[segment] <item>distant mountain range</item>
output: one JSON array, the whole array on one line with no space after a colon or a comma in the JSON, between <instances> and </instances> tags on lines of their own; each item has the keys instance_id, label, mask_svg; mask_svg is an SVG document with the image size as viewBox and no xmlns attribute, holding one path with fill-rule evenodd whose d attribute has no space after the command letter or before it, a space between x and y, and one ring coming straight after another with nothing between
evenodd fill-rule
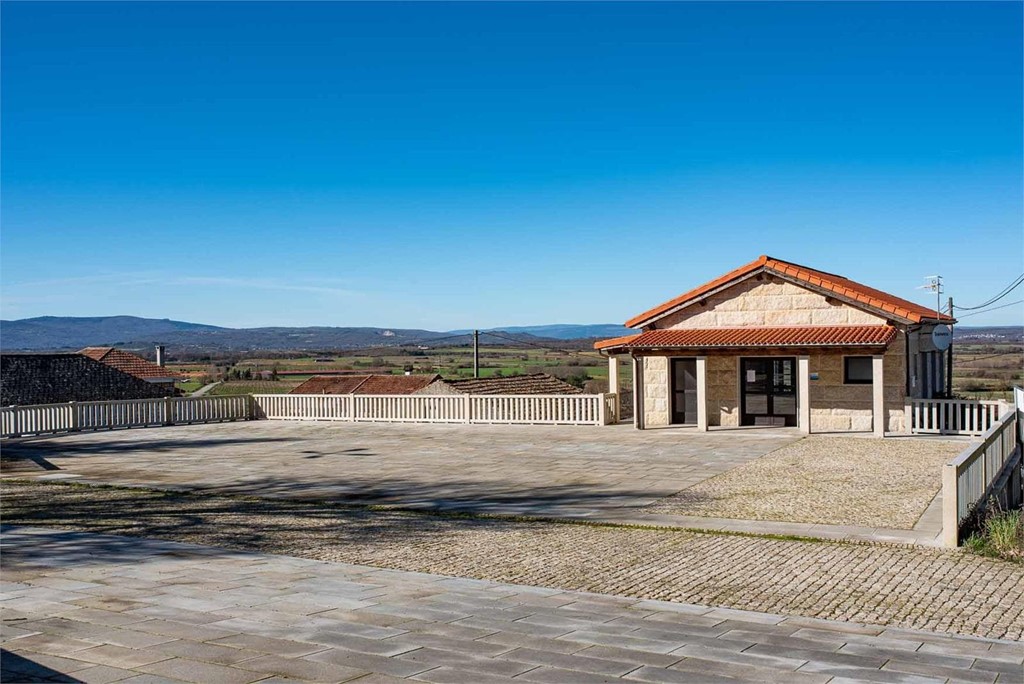
<instances>
[{"instance_id":1,"label":"distant mountain range","mask_svg":"<svg viewBox=\"0 0 1024 684\"><path fill-rule=\"evenodd\" d=\"M296 327L230 328L164 319L153 319L128 316L96 317L47 317L0 321L0 349L11 351L76 350L86 346L124 346L137 348L159 344L174 348L178 351L329 350L410 345L429 345L440 338L447 344L470 343L472 330L442 332L416 329L357 327ZM504 332L518 341L571 340L626 334L627 329L616 325L563 325L525 326L493 329L489 332Z\"/></svg>"},{"instance_id":2,"label":"distant mountain range","mask_svg":"<svg viewBox=\"0 0 1024 684\"><path fill-rule=\"evenodd\" d=\"M128 316L94 317L47 317L0 321L0 349L12 351L75 350L88 346L121 346L139 349L162 343L177 353L212 351L233 352L256 351L320 351L417 345L431 346L436 342L447 346L471 343L471 330L439 331L412 329L361 327L290 327L232 328L163 319L153 319ZM523 344L564 343L585 340L625 335L635 331L616 324L555 324L534 326L514 326L484 330L510 337ZM1021 326L979 327L958 326L954 330L954 340L994 343L1022 342L1024 330ZM500 343L500 338L487 336L487 344Z\"/></svg>"}]
</instances>

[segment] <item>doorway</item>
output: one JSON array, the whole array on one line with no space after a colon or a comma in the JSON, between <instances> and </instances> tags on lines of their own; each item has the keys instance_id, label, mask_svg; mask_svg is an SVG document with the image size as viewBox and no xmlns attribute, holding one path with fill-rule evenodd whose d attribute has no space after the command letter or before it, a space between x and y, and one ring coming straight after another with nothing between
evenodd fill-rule
<instances>
[{"instance_id":1,"label":"doorway","mask_svg":"<svg viewBox=\"0 0 1024 684\"><path fill-rule=\"evenodd\" d=\"M744 358L740 359L741 387L741 425L762 426L797 426L797 414L796 359L792 357L770 357L768 358Z\"/></svg>"},{"instance_id":2,"label":"doorway","mask_svg":"<svg viewBox=\"0 0 1024 684\"><path fill-rule=\"evenodd\" d=\"M692 358L674 358L671 362L671 424L697 425L697 382L696 359Z\"/></svg>"}]
</instances>

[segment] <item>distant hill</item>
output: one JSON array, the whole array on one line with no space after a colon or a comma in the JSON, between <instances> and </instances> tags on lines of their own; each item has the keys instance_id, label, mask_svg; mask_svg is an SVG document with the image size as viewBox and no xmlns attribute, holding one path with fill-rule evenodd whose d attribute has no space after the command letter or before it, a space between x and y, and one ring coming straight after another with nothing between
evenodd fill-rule
<instances>
[{"instance_id":1,"label":"distant hill","mask_svg":"<svg viewBox=\"0 0 1024 684\"><path fill-rule=\"evenodd\" d=\"M177 354L212 351L233 352L256 351L321 351L419 345L436 345L453 346L471 343L471 329L445 332L415 329L360 327L294 327L230 328L164 319L152 319L129 316L94 317L47 317L0 321L0 349L12 351L76 350L86 346L121 346L143 350L156 344L168 345ZM636 332L615 324L555 324L532 326L512 326L484 331L505 333L522 343L590 349L589 339L614 337ZM995 343L1020 342L1024 337L1024 329L1019 326L991 327L975 327L955 326L954 331L955 341ZM492 345L501 341L485 335L485 343Z\"/></svg>"},{"instance_id":2,"label":"distant hill","mask_svg":"<svg viewBox=\"0 0 1024 684\"><path fill-rule=\"evenodd\" d=\"M199 353L206 351L240 352L249 351L335 350L410 345L430 345L436 339L447 345L470 344L472 331L452 331L444 332L414 329L359 327L274 327L238 329L161 319L151 319L128 316L108 317L44 317L18 320L0 321L0 349L11 351L76 350L86 346L121 346L143 350L156 344L163 344L173 349L176 354ZM618 326L587 326L557 325L503 329L512 337L522 342L556 344L561 341L583 337L605 336L603 328L613 328L609 336L618 332ZM547 335L532 333L527 330L552 331Z\"/></svg>"},{"instance_id":3,"label":"distant hill","mask_svg":"<svg viewBox=\"0 0 1024 684\"><path fill-rule=\"evenodd\" d=\"M170 335L225 330L215 326L163 319L153 319L130 316L88 317L66 317L46 316L34 318L0 322L0 348L7 349L41 350L46 349L78 349L85 346L122 344L130 341L163 339Z\"/></svg>"}]
</instances>

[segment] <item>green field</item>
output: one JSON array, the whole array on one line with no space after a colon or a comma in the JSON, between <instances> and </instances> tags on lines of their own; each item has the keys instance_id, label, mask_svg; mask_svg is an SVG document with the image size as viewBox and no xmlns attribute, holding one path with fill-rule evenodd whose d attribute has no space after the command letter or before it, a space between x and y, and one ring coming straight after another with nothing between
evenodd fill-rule
<instances>
[{"instance_id":1,"label":"green field","mask_svg":"<svg viewBox=\"0 0 1024 684\"><path fill-rule=\"evenodd\" d=\"M961 397L980 399L1012 399L1012 386L1024 386L1024 346L1017 344L954 344L954 371L953 376L954 394Z\"/></svg>"},{"instance_id":2,"label":"green field","mask_svg":"<svg viewBox=\"0 0 1024 684\"><path fill-rule=\"evenodd\" d=\"M214 380L224 379L226 373L232 374L230 382L216 388L212 394L245 394L244 383L259 387L258 392L286 392L299 383L323 371L339 371L401 374L408 372L419 374L438 374L447 379L473 378L473 355L470 346L425 349L413 348L399 348L383 351L289 358L242 358L213 365L181 364L180 370L201 370ZM590 391L604 391L599 384L608 380L608 362L592 350L557 351L530 347L487 347L480 348L480 377L508 376L544 372L581 386L589 384ZM277 380L258 379L261 373L299 371L297 375L279 375ZM621 376L626 387L631 385L631 366L623 363ZM241 374L249 373L254 379L234 378L235 371ZM185 385L192 388L197 380ZM317 362L317 358L331 360Z\"/></svg>"},{"instance_id":3,"label":"green field","mask_svg":"<svg viewBox=\"0 0 1024 684\"><path fill-rule=\"evenodd\" d=\"M274 394L287 393L296 386L298 382L278 381L229 381L216 386L209 394L213 396L241 395L250 394Z\"/></svg>"}]
</instances>

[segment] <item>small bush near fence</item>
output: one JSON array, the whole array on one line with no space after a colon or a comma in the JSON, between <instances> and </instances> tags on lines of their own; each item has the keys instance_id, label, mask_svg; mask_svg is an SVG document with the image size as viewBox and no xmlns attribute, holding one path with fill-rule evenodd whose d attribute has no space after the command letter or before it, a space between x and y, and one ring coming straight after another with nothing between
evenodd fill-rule
<instances>
[{"instance_id":1,"label":"small bush near fence","mask_svg":"<svg viewBox=\"0 0 1024 684\"><path fill-rule=\"evenodd\" d=\"M1024 564L1024 516L1020 510L1002 511L993 508L992 512L980 523L978 530L967 539L964 547L974 554L996 557L1015 562Z\"/></svg>"}]
</instances>

